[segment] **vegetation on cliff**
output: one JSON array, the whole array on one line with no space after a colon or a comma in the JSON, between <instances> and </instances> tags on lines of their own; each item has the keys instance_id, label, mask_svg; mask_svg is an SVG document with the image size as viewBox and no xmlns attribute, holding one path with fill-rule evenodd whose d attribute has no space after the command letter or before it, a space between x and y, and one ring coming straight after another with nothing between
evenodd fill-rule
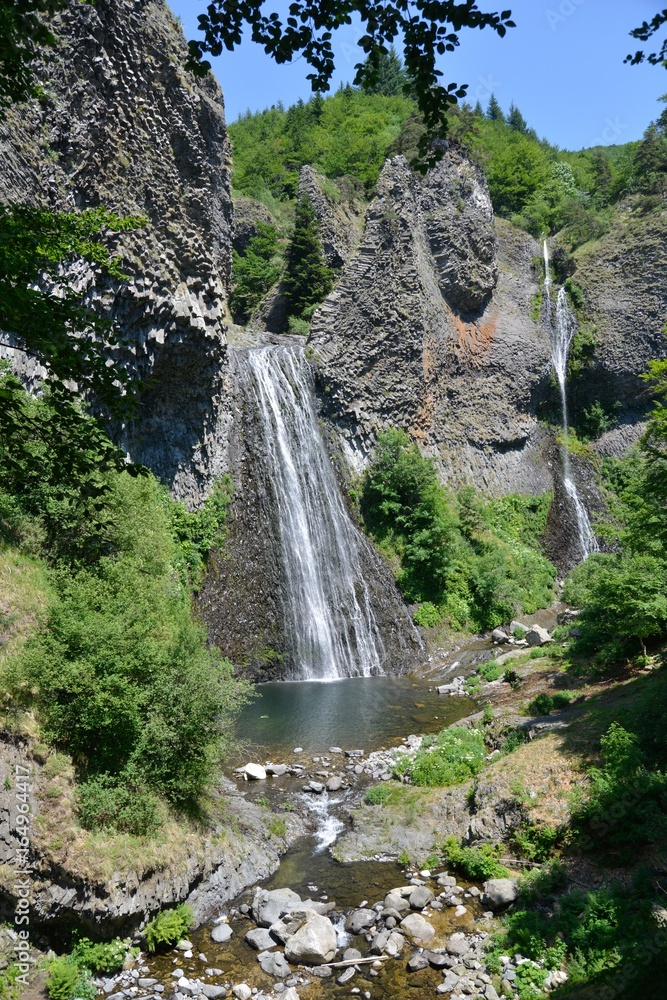
<instances>
[{"instance_id":1,"label":"vegetation on cliff","mask_svg":"<svg viewBox=\"0 0 667 1000\"><path fill-rule=\"evenodd\" d=\"M487 629L506 622L516 615L546 606L552 600L555 569L539 551L539 538L545 527L550 500L548 496L533 498L513 496L497 501L484 501L471 486L452 495L440 485L433 462L421 456L418 448L403 431L391 430L380 436L374 458L361 484L360 508L367 531L396 568L398 585L409 601L424 603L418 617L421 624L434 625L444 619L454 628Z\"/></svg>"},{"instance_id":2,"label":"vegetation on cliff","mask_svg":"<svg viewBox=\"0 0 667 1000\"><path fill-rule=\"evenodd\" d=\"M54 390L32 398L7 370L0 380L3 405L0 429L0 530L3 550L18 550L47 566L50 589L36 628L2 662L5 725L22 728L22 712L35 711L43 740L71 756L78 770L80 817L89 828L112 827L142 834L155 828L163 814L162 801L191 810L215 772L227 744L228 724L245 690L231 677L231 666L206 644L206 636L191 611L191 587L196 584L207 550L223 528L229 495L221 485L198 514L187 513L147 471L127 466L96 421Z\"/></svg>"}]
</instances>

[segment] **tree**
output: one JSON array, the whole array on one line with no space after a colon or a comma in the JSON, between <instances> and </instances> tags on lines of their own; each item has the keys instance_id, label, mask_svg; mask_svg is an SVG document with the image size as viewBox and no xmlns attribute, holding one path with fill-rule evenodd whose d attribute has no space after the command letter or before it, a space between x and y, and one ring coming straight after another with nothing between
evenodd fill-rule
<instances>
[{"instance_id":1,"label":"tree","mask_svg":"<svg viewBox=\"0 0 667 1000\"><path fill-rule=\"evenodd\" d=\"M362 84L362 90L366 93L387 96L396 96L404 91L408 83L408 77L393 45L387 53L379 53L377 64L377 73L375 83L367 78Z\"/></svg>"},{"instance_id":2,"label":"tree","mask_svg":"<svg viewBox=\"0 0 667 1000\"><path fill-rule=\"evenodd\" d=\"M509 112L507 118L507 124L513 129L524 134L528 133L528 126L526 121L517 106L512 102L510 105Z\"/></svg>"},{"instance_id":3,"label":"tree","mask_svg":"<svg viewBox=\"0 0 667 1000\"><path fill-rule=\"evenodd\" d=\"M263 297L278 280L282 270L280 257L279 236L277 229L269 223L259 223L257 227L257 235L251 239L244 253L233 252L232 291L230 298L230 304L236 320L244 323Z\"/></svg>"},{"instance_id":4,"label":"tree","mask_svg":"<svg viewBox=\"0 0 667 1000\"><path fill-rule=\"evenodd\" d=\"M631 36L641 41L648 41L667 21L667 9L657 13L651 21L644 21L641 26L630 32ZM635 65L647 61L654 65L664 64L667 59L667 38L665 38L660 49L656 52L647 54L641 49L627 56L625 61Z\"/></svg>"},{"instance_id":5,"label":"tree","mask_svg":"<svg viewBox=\"0 0 667 1000\"><path fill-rule=\"evenodd\" d=\"M634 171L637 188L649 194L661 194L667 191L667 107L656 121L652 122L644 134L643 139L638 148L634 160ZM659 100L667 104L667 95L663 95Z\"/></svg>"},{"instance_id":6,"label":"tree","mask_svg":"<svg viewBox=\"0 0 667 1000\"><path fill-rule=\"evenodd\" d=\"M380 54L387 55L392 44L402 37L404 68L414 84L417 102L428 131L420 140L418 165L423 171L443 154L433 140L444 137L447 129L446 114L451 105L466 95L467 87L454 83L442 85L442 72L436 68L436 58L456 49L462 28L491 28L502 38L513 25L511 11L483 12L474 0L443 0L436 4L423 0L409 6L402 2L385 3L381 0L295 0L290 4L288 17L266 10L262 0L238 0L234 4L223 0L212 0L198 20L204 38L190 42L190 68L203 76L211 67L203 58L205 54L220 55L224 48L232 50L241 42L244 28L249 25L251 38L279 63L289 62L301 54L312 69L308 76L314 91L328 91L335 66L332 38L334 31L358 18L365 29L358 43L366 58L355 65L356 72L354 83L358 86L375 84L378 80Z\"/></svg>"},{"instance_id":7,"label":"tree","mask_svg":"<svg viewBox=\"0 0 667 1000\"><path fill-rule=\"evenodd\" d=\"M495 94L492 93L487 107L486 116L490 121L496 121L505 122L505 116Z\"/></svg>"},{"instance_id":8,"label":"tree","mask_svg":"<svg viewBox=\"0 0 667 1000\"><path fill-rule=\"evenodd\" d=\"M309 198L305 197L299 200L296 207L294 231L287 251L284 287L290 315L300 318L313 307L320 303L330 291L333 285L331 273L323 259L319 231L319 222L314 208Z\"/></svg>"}]
</instances>

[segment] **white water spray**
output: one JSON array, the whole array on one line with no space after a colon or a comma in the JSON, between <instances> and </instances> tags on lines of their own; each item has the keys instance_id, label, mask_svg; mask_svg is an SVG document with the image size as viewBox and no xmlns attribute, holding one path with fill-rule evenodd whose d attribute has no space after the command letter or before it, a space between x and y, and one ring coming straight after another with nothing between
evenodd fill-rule
<instances>
[{"instance_id":1,"label":"white water spray","mask_svg":"<svg viewBox=\"0 0 667 1000\"><path fill-rule=\"evenodd\" d=\"M284 598L287 616L287 629L294 665L293 680L332 680L346 677L382 674L383 646L361 567L362 538L348 515L318 426L310 369L301 349L274 346L248 352L246 366L262 427L270 483L275 499L286 587Z\"/></svg>"},{"instance_id":2,"label":"white water spray","mask_svg":"<svg viewBox=\"0 0 667 1000\"><path fill-rule=\"evenodd\" d=\"M561 287L557 295L555 324L552 319L551 296L551 277L548 245L546 239L543 244L545 268L544 292L547 305L551 333L552 351L552 360L560 391L563 438L562 452L563 468L563 484L575 514L578 538L580 559L585 560L591 553L599 550L598 544L591 526L587 511L578 492L571 465L568 438L569 430L566 386L568 353L572 339L577 329L576 318L570 305L565 288Z\"/></svg>"}]
</instances>

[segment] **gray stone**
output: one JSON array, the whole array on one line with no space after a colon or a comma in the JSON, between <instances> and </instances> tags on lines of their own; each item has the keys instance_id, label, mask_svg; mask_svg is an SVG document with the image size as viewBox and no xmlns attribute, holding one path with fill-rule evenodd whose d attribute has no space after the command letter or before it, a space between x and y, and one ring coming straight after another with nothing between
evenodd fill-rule
<instances>
[{"instance_id":1,"label":"gray stone","mask_svg":"<svg viewBox=\"0 0 667 1000\"><path fill-rule=\"evenodd\" d=\"M428 960L424 954L416 954L408 961L407 965L408 971L413 972L420 971L430 966Z\"/></svg>"},{"instance_id":2,"label":"gray stone","mask_svg":"<svg viewBox=\"0 0 667 1000\"><path fill-rule=\"evenodd\" d=\"M277 943L267 928L261 927L250 929L246 934L244 939L251 947L258 951L264 951L275 947Z\"/></svg>"},{"instance_id":3,"label":"gray stone","mask_svg":"<svg viewBox=\"0 0 667 1000\"><path fill-rule=\"evenodd\" d=\"M158 981L157 979L148 977L146 978L138 978L138 985L142 988L147 988L156 984Z\"/></svg>"},{"instance_id":4,"label":"gray stone","mask_svg":"<svg viewBox=\"0 0 667 1000\"><path fill-rule=\"evenodd\" d=\"M270 890L258 889L255 894L252 905L252 915L255 922L262 927L269 927L284 915L301 906L301 900L297 893L287 887L282 889Z\"/></svg>"},{"instance_id":5,"label":"gray stone","mask_svg":"<svg viewBox=\"0 0 667 1000\"><path fill-rule=\"evenodd\" d=\"M194 945L189 940L183 939L179 940L175 947L180 951L185 952L189 950L191 951Z\"/></svg>"},{"instance_id":6,"label":"gray stone","mask_svg":"<svg viewBox=\"0 0 667 1000\"><path fill-rule=\"evenodd\" d=\"M225 943L230 940L233 934L233 930L228 923L222 922L212 928L210 935L212 941L216 943Z\"/></svg>"},{"instance_id":7,"label":"gray stone","mask_svg":"<svg viewBox=\"0 0 667 1000\"><path fill-rule=\"evenodd\" d=\"M291 973L290 967L282 953L278 951L262 951L257 955L257 959L263 971L275 979L286 979Z\"/></svg>"},{"instance_id":8,"label":"gray stone","mask_svg":"<svg viewBox=\"0 0 667 1000\"><path fill-rule=\"evenodd\" d=\"M420 911L430 904L434 897L434 896L431 890L424 886L417 886L409 896L409 903L412 908Z\"/></svg>"},{"instance_id":9,"label":"gray stone","mask_svg":"<svg viewBox=\"0 0 667 1000\"><path fill-rule=\"evenodd\" d=\"M296 909L271 926L272 933L285 943L285 958L295 964L303 963L317 965L327 964L334 959L337 948L336 931L329 919L309 909Z\"/></svg>"},{"instance_id":10,"label":"gray stone","mask_svg":"<svg viewBox=\"0 0 667 1000\"><path fill-rule=\"evenodd\" d=\"M346 921L346 929L351 933L356 935L364 933L367 931L376 923L377 915L375 911L367 908L360 908L351 912Z\"/></svg>"},{"instance_id":11,"label":"gray stone","mask_svg":"<svg viewBox=\"0 0 667 1000\"><path fill-rule=\"evenodd\" d=\"M438 988L438 992L445 993L453 991L459 984L461 980L461 977L452 971L450 969L446 974L442 984Z\"/></svg>"},{"instance_id":12,"label":"gray stone","mask_svg":"<svg viewBox=\"0 0 667 1000\"><path fill-rule=\"evenodd\" d=\"M332 776L327 782L327 787L328 791L333 792L339 791L343 785L342 779L338 776Z\"/></svg>"},{"instance_id":13,"label":"gray stone","mask_svg":"<svg viewBox=\"0 0 667 1000\"><path fill-rule=\"evenodd\" d=\"M503 878L486 881L483 886L484 892L483 902L495 911L501 910L517 900L519 893L516 879Z\"/></svg>"},{"instance_id":14,"label":"gray stone","mask_svg":"<svg viewBox=\"0 0 667 1000\"><path fill-rule=\"evenodd\" d=\"M425 951L424 956L430 965L434 968L450 968L455 960L449 955L439 952Z\"/></svg>"},{"instance_id":15,"label":"gray stone","mask_svg":"<svg viewBox=\"0 0 667 1000\"><path fill-rule=\"evenodd\" d=\"M344 961L356 961L362 958L361 952L355 948L351 947L345 949L342 957Z\"/></svg>"},{"instance_id":16,"label":"gray stone","mask_svg":"<svg viewBox=\"0 0 667 1000\"><path fill-rule=\"evenodd\" d=\"M315 967L309 970L309 974L321 979L330 978L333 973L331 967L327 965L322 965L324 966Z\"/></svg>"},{"instance_id":17,"label":"gray stone","mask_svg":"<svg viewBox=\"0 0 667 1000\"><path fill-rule=\"evenodd\" d=\"M534 624L526 633L525 639L531 647L540 646L550 643L553 641L551 636L547 630L538 625Z\"/></svg>"},{"instance_id":18,"label":"gray stone","mask_svg":"<svg viewBox=\"0 0 667 1000\"><path fill-rule=\"evenodd\" d=\"M453 955L464 956L469 950L469 944L466 937L463 933L458 932L451 935L447 943L447 951Z\"/></svg>"},{"instance_id":19,"label":"gray stone","mask_svg":"<svg viewBox=\"0 0 667 1000\"><path fill-rule=\"evenodd\" d=\"M236 1000L249 1000L252 995L252 990L245 982L232 987L232 993Z\"/></svg>"},{"instance_id":20,"label":"gray stone","mask_svg":"<svg viewBox=\"0 0 667 1000\"><path fill-rule=\"evenodd\" d=\"M267 774L277 777L282 776L286 773L288 769L286 765L282 764L270 764L266 766L266 770Z\"/></svg>"},{"instance_id":21,"label":"gray stone","mask_svg":"<svg viewBox=\"0 0 667 1000\"><path fill-rule=\"evenodd\" d=\"M432 925L426 921L422 915L417 913L411 913L401 921L400 926L404 933L414 941L417 945L425 945L429 943L435 935L435 931Z\"/></svg>"},{"instance_id":22,"label":"gray stone","mask_svg":"<svg viewBox=\"0 0 667 1000\"><path fill-rule=\"evenodd\" d=\"M227 990L222 986L211 984L202 984L200 988L201 993L209 1000L217 1000L227 995Z\"/></svg>"},{"instance_id":23,"label":"gray stone","mask_svg":"<svg viewBox=\"0 0 667 1000\"><path fill-rule=\"evenodd\" d=\"M354 967L349 967L343 971L341 975L338 976L337 981L338 985L343 985L348 982L354 977L355 973Z\"/></svg>"},{"instance_id":24,"label":"gray stone","mask_svg":"<svg viewBox=\"0 0 667 1000\"><path fill-rule=\"evenodd\" d=\"M389 910L399 914L407 913L410 909L409 901L398 893L392 891L385 896L384 904L385 910Z\"/></svg>"},{"instance_id":25,"label":"gray stone","mask_svg":"<svg viewBox=\"0 0 667 1000\"><path fill-rule=\"evenodd\" d=\"M384 950L386 954L392 957L396 957L401 953L405 946L405 937L400 932L393 930L389 934Z\"/></svg>"},{"instance_id":26,"label":"gray stone","mask_svg":"<svg viewBox=\"0 0 667 1000\"><path fill-rule=\"evenodd\" d=\"M509 637L503 629L497 628L492 631L491 636L493 641L497 643L505 643L509 641Z\"/></svg>"},{"instance_id":27,"label":"gray stone","mask_svg":"<svg viewBox=\"0 0 667 1000\"><path fill-rule=\"evenodd\" d=\"M499 1000L498 994L493 985L490 983L486 985L484 993L485 1000Z\"/></svg>"}]
</instances>

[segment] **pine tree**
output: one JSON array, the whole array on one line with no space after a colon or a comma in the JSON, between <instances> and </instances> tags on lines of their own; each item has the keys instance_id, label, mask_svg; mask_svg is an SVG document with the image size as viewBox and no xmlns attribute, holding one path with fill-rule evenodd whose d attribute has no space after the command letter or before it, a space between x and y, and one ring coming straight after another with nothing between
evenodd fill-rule
<instances>
[{"instance_id":1,"label":"pine tree","mask_svg":"<svg viewBox=\"0 0 667 1000\"><path fill-rule=\"evenodd\" d=\"M486 117L490 120L504 122L505 120L505 116L499 103L494 94L492 92L486 112Z\"/></svg>"},{"instance_id":2,"label":"pine tree","mask_svg":"<svg viewBox=\"0 0 667 1000\"><path fill-rule=\"evenodd\" d=\"M527 123L517 106L512 101L507 118L507 124L514 130L526 134L528 131Z\"/></svg>"},{"instance_id":3,"label":"pine tree","mask_svg":"<svg viewBox=\"0 0 667 1000\"><path fill-rule=\"evenodd\" d=\"M320 239L319 224L315 210L309 198L305 197L299 200L296 207L294 232L287 251L286 270L284 281L285 296L288 303L290 316L301 317L308 316L309 308L318 305L332 289L333 285L332 275L323 258Z\"/></svg>"},{"instance_id":4,"label":"pine tree","mask_svg":"<svg viewBox=\"0 0 667 1000\"><path fill-rule=\"evenodd\" d=\"M374 83L363 83L362 88L365 93L386 96L395 96L403 93L404 87L408 81L408 76L404 69L403 65L392 45L388 53L380 53L378 61L378 77ZM370 56L366 61L366 66L370 66Z\"/></svg>"},{"instance_id":5,"label":"pine tree","mask_svg":"<svg viewBox=\"0 0 667 1000\"><path fill-rule=\"evenodd\" d=\"M475 105L473 113L477 117L484 117L484 113L482 105L479 99L478 99Z\"/></svg>"}]
</instances>

